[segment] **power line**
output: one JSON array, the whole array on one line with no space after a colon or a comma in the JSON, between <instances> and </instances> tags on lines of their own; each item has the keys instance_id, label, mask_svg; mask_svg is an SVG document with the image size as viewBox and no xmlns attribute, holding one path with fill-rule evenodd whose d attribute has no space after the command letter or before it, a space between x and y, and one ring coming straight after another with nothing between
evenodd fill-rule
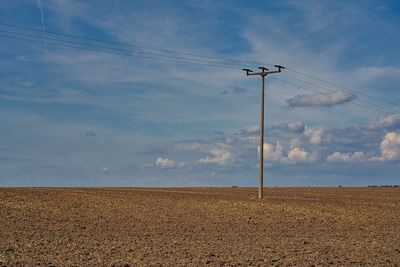
<instances>
[{"instance_id":1,"label":"power line","mask_svg":"<svg viewBox=\"0 0 400 267\"><path fill-rule=\"evenodd\" d=\"M46 39L42 42L47 44L48 39L49 40L59 42L69 43L81 45L98 48L106 49L125 53L132 53L131 51L124 49L120 49L112 47L81 42L69 40L60 39L48 37L46 37ZM240 65L234 64L228 64L223 62L215 61L209 61L197 59L190 59L176 56L159 54L144 52L140 51L142 52L136 52L134 53L153 56L169 58L181 60L187 60L195 62L210 64L217 64L231 66L238 66ZM0 29L0 32L3 32L9 34L15 35L24 36L41 40L43 40L44 39L40 36L22 33L10 31Z\"/></svg>"},{"instance_id":2,"label":"power line","mask_svg":"<svg viewBox=\"0 0 400 267\"><path fill-rule=\"evenodd\" d=\"M244 64L250 65L251 64L262 65L266 65L273 66L273 64L268 64L260 62L248 61L205 55L194 53L181 52L167 49L162 49L129 43L111 41L82 36L72 34L46 30L41 29L2 22L0 22L0 25L4 26L43 33L44 32L50 34L74 38L77 38L86 40L96 42L106 43L114 45L138 48L144 50L148 50L185 56L196 57L220 60L225 62L211 62L203 61L204 63L209 64L217 64L233 66L241 66ZM287 66L287 70L295 73L323 83L328 84L337 88L375 100L381 102L395 106L400 107L400 104L395 103L387 101L383 99L375 97L357 90L351 89L337 84L308 74L294 69ZM156 56L165 57L171 57L167 55L151 54L147 52L140 52ZM230 64L226 62L234 62L237 64ZM181 60L184 58L177 57L177 59ZM115 49L108 47L104 49ZM194 60L192 59L185 59L186 60Z\"/></svg>"},{"instance_id":3,"label":"power line","mask_svg":"<svg viewBox=\"0 0 400 267\"><path fill-rule=\"evenodd\" d=\"M308 88L310 87L305 87L301 85L285 80L281 78L274 78L276 79L283 82L299 88L302 88L303 90L315 92L315 93L320 94L327 96L331 96L329 94L319 91L312 89ZM387 113L388 112L379 108L373 107L368 106L353 102L348 102L348 104L352 104L355 105L368 109L385 113Z\"/></svg>"},{"instance_id":4,"label":"power line","mask_svg":"<svg viewBox=\"0 0 400 267\"><path fill-rule=\"evenodd\" d=\"M329 88L323 87L321 86L311 82L305 81L301 79L299 79L290 75L284 74L285 76L290 78L291 79L307 84L314 87L322 89L328 91L332 92L338 90L327 89ZM377 103L376 103L362 99L357 98L356 101L359 101L368 104L373 105L377 105ZM381 107L387 110L389 110L393 112L400 112L400 111L391 107ZM353 95L357 95L355 93L349 92Z\"/></svg>"},{"instance_id":5,"label":"power line","mask_svg":"<svg viewBox=\"0 0 400 267\"><path fill-rule=\"evenodd\" d=\"M193 61L185 60L176 60L164 58L143 56L129 53L122 53L107 51L106 50L92 49L87 47L75 46L68 45L57 43L46 42L47 45L55 46L58 47L71 48L89 51L94 52L99 52L109 54L128 56L146 59L160 61L165 61L186 64L198 65L215 67L220 68L233 69L237 70L237 68L226 66L214 64L201 63ZM45 42L41 40L28 39L24 38L14 37L12 36L0 35L1 38L5 38L24 41L41 44L44 44Z\"/></svg>"},{"instance_id":6,"label":"power line","mask_svg":"<svg viewBox=\"0 0 400 267\"><path fill-rule=\"evenodd\" d=\"M188 64L207 66L215 67L218 68L222 68L235 69L237 68L225 66L194 62L178 60L169 59L156 57L151 57L131 54L125 53L114 52L96 49L92 49L87 47L75 46L68 45L57 43L47 42L46 41L47 45L59 47L70 48L84 50L92 52L97 52L109 54L128 56L146 59L149 60L173 62L177 63ZM44 40L36 40L9 36L1 35L0 33L0 38L7 38L11 39L25 41L40 44L44 44ZM302 86L285 80L279 79L284 82L300 88L320 94L330 96L329 94ZM352 102L350 104L358 105L358 106L386 113L387 111L377 108L372 108L367 106Z\"/></svg>"},{"instance_id":7,"label":"power line","mask_svg":"<svg viewBox=\"0 0 400 267\"><path fill-rule=\"evenodd\" d=\"M359 90L350 89L334 83L326 80L321 79L305 73L295 70L291 68L287 68L288 70L298 74L302 75L311 79L319 81L333 86L344 90L347 91L359 94L360 95L373 99L377 101L384 102L384 103L400 107L400 104L395 103L387 101L383 99L372 96L359 91Z\"/></svg>"},{"instance_id":8,"label":"power line","mask_svg":"<svg viewBox=\"0 0 400 267\"><path fill-rule=\"evenodd\" d=\"M273 64L268 64L257 62L246 61L235 59L223 58L215 56L203 55L194 53L182 52L172 50L155 48L151 47L147 47L143 45L139 45L130 43L119 42L104 40L88 37L71 34L52 31L44 30L37 28L27 27L8 23L0 22L0 26L1 25L8 27L18 28L20 29L33 31L42 33L43 32L50 34L62 36L82 39L90 41L97 42L106 43L114 45L131 47L143 49L168 53L187 56L198 57L227 61L234 62L242 64L262 64L266 65L273 66ZM238 66L240 65L235 65Z\"/></svg>"},{"instance_id":9,"label":"power line","mask_svg":"<svg viewBox=\"0 0 400 267\"><path fill-rule=\"evenodd\" d=\"M69 40L47 37L45 42L40 36L23 33L4 30L0 29L0 31L9 34L29 37L34 39L19 38L14 36L0 35L0 37L43 44L61 47L77 49L110 54L129 56L151 60L173 62L183 64L199 65L230 69L238 69L233 66L239 66L239 64L235 64L218 61L211 61L196 59L191 59L183 57L168 55L158 54L140 51L133 54L129 50L106 46L80 42L78 41ZM89 40L98 42L109 43L127 46L138 47L135 45L127 44L109 41L105 41L96 39L68 34L59 33L50 31L45 31L48 33ZM197 54L183 53L170 50L148 48L152 50L173 52L176 54L191 55L195 55L199 57L206 57L221 60L217 57L210 57ZM331 91L331 90L311 82L302 80L292 76L284 74L292 79L302 82L321 89ZM33 31L42 32L42 30L38 29L3 23L0 22L0 25L5 25ZM74 46L57 43L49 43L48 40L64 43L70 43L80 45L78 46ZM355 100L372 105L377 105L375 103L360 99ZM358 93L361 95L367 96L377 101L383 101L379 99L365 94ZM287 68L293 72L298 73L311 77L313 77L290 68ZM396 112L400 111L387 107L385 109ZM319 94L325 94L319 91L313 90L315 92ZM246 62L244 61L230 60L234 62ZM346 88L346 91L353 92L353 90ZM315 78L315 80L324 81L321 79ZM148 49L145 47L141 47L139 48ZM380 110L384 112L388 112L381 109ZM96 49L87 48L92 47Z\"/></svg>"}]
</instances>

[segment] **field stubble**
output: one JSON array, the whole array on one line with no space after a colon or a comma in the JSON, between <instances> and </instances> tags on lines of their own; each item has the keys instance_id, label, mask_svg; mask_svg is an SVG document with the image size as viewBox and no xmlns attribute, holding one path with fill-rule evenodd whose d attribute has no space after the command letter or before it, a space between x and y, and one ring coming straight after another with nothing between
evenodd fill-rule
<instances>
[{"instance_id":1,"label":"field stubble","mask_svg":"<svg viewBox=\"0 0 400 267\"><path fill-rule=\"evenodd\" d=\"M255 199L256 188L179 188L159 189L131 188L73 189L31 188L2 188L0 194L0 266L31 265L76 266L206 266L313 266L339 265L372 266L400 266L400 188L267 188L264 200Z\"/></svg>"}]
</instances>

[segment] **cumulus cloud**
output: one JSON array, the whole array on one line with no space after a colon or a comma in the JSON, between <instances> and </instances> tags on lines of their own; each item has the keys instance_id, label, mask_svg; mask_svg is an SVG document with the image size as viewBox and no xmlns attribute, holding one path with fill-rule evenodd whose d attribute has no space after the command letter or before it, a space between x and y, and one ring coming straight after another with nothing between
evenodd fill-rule
<instances>
[{"instance_id":1,"label":"cumulus cloud","mask_svg":"<svg viewBox=\"0 0 400 267\"><path fill-rule=\"evenodd\" d=\"M214 164L223 166L224 165L232 165L235 161L235 157L231 150L231 146L226 143L218 142L216 143L193 143L180 145L180 149L188 150L187 149L196 151L207 154L209 154L204 157L199 159L197 162L203 164Z\"/></svg>"},{"instance_id":2,"label":"cumulus cloud","mask_svg":"<svg viewBox=\"0 0 400 267\"><path fill-rule=\"evenodd\" d=\"M200 159L199 162L203 164L208 164L227 165L232 164L234 161L234 157L232 153L227 149L223 147L214 147L216 148L211 148L208 152L210 155Z\"/></svg>"},{"instance_id":3,"label":"cumulus cloud","mask_svg":"<svg viewBox=\"0 0 400 267\"><path fill-rule=\"evenodd\" d=\"M336 131L329 129L323 125L317 126L305 126L303 122L296 121L291 123L281 124L278 126L273 126L277 129L281 129L295 134L286 135L281 132L272 132L268 140L274 140L273 142L264 144L264 158L267 164L282 165L293 165L312 164L323 160L329 163L355 163L378 162L395 161L400 160L400 145L399 134L395 132L387 133L383 139L379 140L379 134L368 132L364 132L355 127L351 127L344 130ZM232 135L227 135L222 141L218 141L184 144L180 145L181 148L194 150L203 154L194 163L206 164L225 165L233 165L238 162L244 162L249 156L255 147L260 154L259 144L259 128L256 124L241 129ZM376 149L377 144L380 144L380 150L371 150L374 146ZM343 138L344 133L351 135L351 138ZM346 152L340 152L341 148L346 150ZM353 151L349 152L353 147Z\"/></svg>"},{"instance_id":4,"label":"cumulus cloud","mask_svg":"<svg viewBox=\"0 0 400 267\"><path fill-rule=\"evenodd\" d=\"M264 143L263 148L263 156L265 160L275 162L279 162L283 157L284 150L282 144L281 146L280 142L276 142L276 144L274 145L272 144ZM258 146L258 156L260 153L260 146Z\"/></svg>"},{"instance_id":5,"label":"cumulus cloud","mask_svg":"<svg viewBox=\"0 0 400 267\"><path fill-rule=\"evenodd\" d=\"M291 164L306 163L311 163L315 161L316 161L317 157L315 154L310 154L310 153L306 151L296 147L288 152L288 154L287 158L283 158L282 161L285 163Z\"/></svg>"},{"instance_id":6,"label":"cumulus cloud","mask_svg":"<svg viewBox=\"0 0 400 267\"><path fill-rule=\"evenodd\" d=\"M387 114L379 116L374 120L366 124L359 125L361 129L375 131L373 130L393 129L400 128L400 114L399 114L393 113L395 114Z\"/></svg>"},{"instance_id":7,"label":"cumulus cloud","mask_svg":"<svg viewBox=\"0 0 400 267\"><path fill-rule=\"evenodd\" d=\"M364 152L360 151L352 153L345 153L335 152L327 157L327 161L330 162L346 162L350 163L359 162L364 162L368 159L365 154Z\"/></svg>"},{"instance_id":8,"label":"cumulus cloud","mask_svg":"<svg viewBox=\"0 0 400 267\"><path fill-rule=\"evenodd\" d=\"M299 164L312 163L317 160L317 155L314 153L310 153L304 150L299 147L292 147L288 150L286 155L285 150L279 141L275 145L267 144L269 143L264 144L264 159L271 162L285 164ZM258 155L260 152L258 146Z\"/></svg>"},{"instance_id":9,"label":"cumulus cloud","mask_svg":"<svg viewBox=\"0 0 400 267\"><path fill-rule=\"evenodd\" d=\"M293 97L286 100L289 105L293 107L297 107L318 106L329 107L349 102L356 98L356 95L347 92L341 91L334 91L322 94L304 95L297 95Z\"/></svg>"},{"instance_id":10,"label":"cumulus cloud","mask_svg":"<svg viewBox=\"0 0 400 267\"><path fill-rule=\"evenodd\" d=\"M326 131L326 127L324 126L311 127L305 126L304 133L304 134L308 139L309 137L309 142L312 144L320 144L323 136L324 135Z\"/></svg>"},{"instance_id":11,"label":"cumulus cloud","mask_svg":"<svg viewBox=\"0 0 400 267\"><path fill-rule=\"evenodd\" d=\"M395 132L389 132L388 134L387 132L383 140L380 144L381 157L375 157L371 160L384 161L395 161L400 160L400 134L399 134Z\"/></svg>"},{"instance_id":12,"label":"cumulus cloud","mask_svg":"<svg viewBox=\"0 0 400 267\"><path fill-rule=\"evenodd\" d=\"M352 153L344 153L336 152L332 154L327 157L327 162L347 162L347 163L379 161L382 162L392 161L396 161L400 160L400 134L394 132L386 133L380 145L380 156L367 156L365 152L360 151Z\"/></svg>"},{"instance_id":13,"label":"cumulus cloud","mask_svg":"<svg viewBox=\"0 0 400 267\"><path fill-rule=\"evenodd\" d=\"M177 163L176 161L166 158L158 157L155 164L160 167L163 168L181 168L185 166L185 163Z\"/></svg>"}]
</instances>

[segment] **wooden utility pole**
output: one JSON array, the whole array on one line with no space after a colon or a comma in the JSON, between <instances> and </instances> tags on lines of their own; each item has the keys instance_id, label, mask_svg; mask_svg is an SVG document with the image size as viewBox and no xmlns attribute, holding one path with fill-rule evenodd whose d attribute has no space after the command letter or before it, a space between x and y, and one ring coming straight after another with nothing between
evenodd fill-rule
<instances>
[{"instance_id":1,"label":"wooden utility pole","mask_svg":"<svg viewBox=\"0 0 400 267\"><path fill-rule=\"evenodd\" d=\"M263 153L264 147L263 149L264 141L264 106L265 84L265 77L269 74L280 73L282 68L283 69L285 68L279 65L274 65L274 66L279 69L274 71L270 71L266 68L264 67L260 67L258 68L262 71L258 72L253 72L252 70L248 69L242 69L247 72L246 73L247 76L257 75L262 77L262 81L261 104L261 109L260 114L261 112L260 121L260 141L259 164L259 176L258 193L258 197L259 199L263 198Z\"/></svg>"}]
</instances>

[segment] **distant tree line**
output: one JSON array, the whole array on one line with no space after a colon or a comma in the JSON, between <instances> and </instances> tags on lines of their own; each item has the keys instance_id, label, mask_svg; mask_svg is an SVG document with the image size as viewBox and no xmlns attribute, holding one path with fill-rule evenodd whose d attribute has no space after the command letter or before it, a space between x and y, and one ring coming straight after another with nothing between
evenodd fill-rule
<instances>
[{"instance_id":1,"label":"distant tree line","mask_svg":"<svg viewBox=\"0 0 400 267\"><path fill-rule=\"evenodd\" d=\"M368 187L400 187L400 185L368 185Z\"/></svg>"}]
</instances>

